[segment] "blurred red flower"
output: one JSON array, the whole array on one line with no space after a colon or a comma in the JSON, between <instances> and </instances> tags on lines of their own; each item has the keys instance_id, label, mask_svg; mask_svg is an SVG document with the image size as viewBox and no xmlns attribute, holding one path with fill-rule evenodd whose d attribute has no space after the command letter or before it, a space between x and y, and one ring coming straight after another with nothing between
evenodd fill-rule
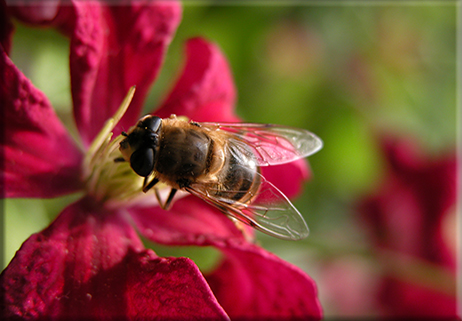
<instances>
[{"instance_id":1,"label":"blurred red flower","mask_svg":"<svg viewBox=\"0 0 462 321\"><path fill-rule=\"evenodd\" d=\"M0 60L2 79L0 85L4 124L2 147L5 158L2 187L5 197L49 198L84 190L84 197L69 206L44 230L31 236L22 246L1 276L2 317L69 319L91 318L106 319L145 319L164 318L177 319L276 318L302 318L320 319L322 315L314 281L302 271L259 247L246 241L241 232L227 217L198 199L189 196L177 201L169 212L152 205L119 201L116 206L109 206L110 186L98 186L98 195L85 180L85 155L106 121L114 115L129 88L135 84L138 90L128 110L113 131L116 136L133 125L140 116L143 101L152 82L156 78L166 50L180 21L181 9L177 2L134 2L129 6L108 6L101 2L74 2L68 5L51 2L25 7L8 7L1 3ZM27 79L8 57L13 29L10 19L11 15L31 25L52 26L70 38L70 70L74 117L85 151L80 150L56 115L46 96ZM188 40L186 63L178 81L163 103L155 112L157 116L182 115L198 121L237 121L234 111L235 89L227 62L216 46L200 38ZM223 261L215 271L205 277L189 258L162 258L144 247L135 229L145 237L159 244L213 246L223 252ZM298 161L275 169L265 169L265 176L288 196L294 196L309 173L305 161ZM292 175L291 181L279 179L281 170Z\"/></svg>"},{"instance_id":2,"label":"blurred red flower","mask_svg":"<svg viewBox=\"0 0 462 321\"><path fill-rule=\"evenodd\" d=\"M378 303L384 315L396 317L456 317L456 271L455 228L457 163L455 153L436 159L424 155L414 142L387 138L381 141L388 168L385 174L385 180L376 193L365 198L360 205L360 215L368 231L383 271L378 290Z\"/></svg>"}]
</instances>

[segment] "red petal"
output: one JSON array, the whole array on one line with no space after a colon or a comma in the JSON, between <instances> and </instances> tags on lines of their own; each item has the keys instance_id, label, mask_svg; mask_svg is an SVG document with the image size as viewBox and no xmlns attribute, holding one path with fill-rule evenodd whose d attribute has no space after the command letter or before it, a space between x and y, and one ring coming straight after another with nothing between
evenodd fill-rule
<instances>
[{"instance_id":1,"label":"red petal","mask_svg":"<svg viewBox=\"0 0 462 321\"><path fill-rule=\"evenodd\" d=\"M60 1L52 1L42 2L36 1L31 3L12 2L8 4L13 16L29 25L40 26L53 26L68 36L72 35L75 23L75 13L72 6L68 4L61 4Z\"/></svg>"},{"instance_id":2,"label":"red petal","mask_svg":"<svg viewBox=\"0 0 462 321\"><path fill-rule=\"evenodd\" d=\"M240 121L234 114L234 108L236 92L233 80L229 66L225 58L219 49L215 45L200 38L195 38L187 41L186 52L187 56L185 66L181 76L173 89L159 110L155 110L155 114L161 117L167 117L173 114L186 116L196 121L206 121L227 122Z\"/></svg>"},{"instance_id":3,"label":"red petal","mask_svg":"<svg viewBox=\"0 0 462 321\"><path fill-rule=\"evenodd\" d=\"M214 319L223 319L227 316L214 297L204 278L191 260L185 258L173 259L157 258L152 251L142 251L143 247L136 233L119 211L110 211L92 203L91 199L85 198L67 208L48 229L30 237L23 245L1 276L3 312L6 317L74 319L134 319L149 320L158 318L189 319L209 318Z\"/></svg>"},{"instance_id":4,"label":"red petal","mask_svg":"<svg viewBox=\"0 0 462 321\"><path fill-rule=\"evenodd\" d=\"M316 285L310 277L299 269L257 246L247 243L229 242L228 246L216 245L225 253L226 258L218 269L206 277L216 297L232 319L253 320L263 320L267 319L276 320L301 319L306 320L318 320L322 318L322 310L317 295Z\"/></svg>"},{"instance_id":5,"label":"red petal","mask_svg":"<svg viewBox=\"0 0 462 321\"><path fill-rule=\"evenodd\" d=\"M0 49L1 58L0 65L3 81L1 87L1 104L3 111L3 117L4 129L1 150L5 153L4 172L4 177L1 182L6 197L54 197L76 191L82 187L80 180L80 166L82 155L53 110L46 96L32 85L30 81L18 70L3 50Z\"/></svg>"},{"instance_id":6,"label":"red petal","mask_svg":"<svg viewBox=\"0 0 462 321\"><path fill-rule=\"evenodd\" d=\"M399 317L403 319L434 319L458 320L457 315L457 296L439 291L423 285L417 284L411 281L407 282L388 277L384 277L379 289L380 306L388 316ZM456 281L454 279L454 289Z\"/></svg>"},{"instance_id":7,"label":"red petal","mask_svg":"<svg viewBox=\"0 0 462 321\"><path fill-rule=\"evenodd\" d=\"M380 294L377 300L386 315L402 317L411 316L436 316L443 317L454 316L456 311L456 297L448 291L455 291L457 264L455 248L448 244L444 234L444 221L455 209L457 202L457 163L455 155L451 153L436 160L423 154L418 145L409 141L402 141L387 137L381 141L389 168L385 180L375 194L370 195L362 200L359 207L359 213L369 231L372 242L379 249L386 249L420 259L448 273L448 282L438 283L445 291L417 282L408 283L396 279L393 271L407 271L411 268L406 260L395 260L390 273L386 268L381 281ZM451 272L454 279L451 282ZM452 233L456 234L455 227ZM385 261L385 267L389 263Z\"/></svg>"},{"instance_id":8,"label":"red petal","mask_svg":"<svg viewBox=\"0 0 462 321\"><path fill-rule=\"evenodd\" d=\"M13 13L16 18L29 24L40 25L47 25L51 24L56 17L59 11L60 3L59 1L51 1L44 3L35 2L27 4L21 3L19 0L16 4L12 3L11 9Z\"/></svg>"},{"instance_id":9,"label":"red petal","mask_svg":"<svg viewBox=\"0 0 462 321\"><path fill-rule=\"evenodd\" d=\"M315 284L307 275L297 268L258 247L243 241L243 237L231 221L223 214L207 205L203 201L193 197L187 197L176 202L171 211L165 211L158 209L130 209L132 216L140 231L144 236L157 243L183 245L213 245L224 252L226 259L218 270L207 278L212 289L220 303L231 318L244 319L256 319L310 318L318 320L323 315L318 301Z\"/></svg>"},{"instance_id":10,"label":"red petal","mask_svg":"<svg viewBox=\"0 0 462 321\"><path fill-rule=\"evenodd\" d=\"M456 259L447 248L443 241L441 226L443 219L456 206L457 192L457 162L454 154L446 155L439 159L432 159L428 156L422 155L418 146L407 141L397 141L390 139L384 139L383 146L390 169L387 178L377 193L362 200L359 210L371 233L371 237L378 246L385 247L419 257L444 266L456 267Z\"/></svg>"},{"instance_id":11,"label":"red petal","mask_svg":"<svg viewBox=\"0 0 462 321\"><path fill-rule=\"evenodd\" d=\"M78 128L87 146L97 134L107 119L113 116L131 86L136 85L137 91L129 109L115 130L116 134L122 130L133 126L138 119L142 104L151 83L157 75L167 47L170 42L180 20L181 8L177 2L153 2L148 5L134 2L129 6L108 6L98 2L75 2L76 22L74 33L71 40L71 51L70 58L72 91L74 103L74 113Z\"/></svg>"},{"instance_id":12,"label":"red petal","mask_svg":"<svg viewBox=\"0 0 462 321\"><path fill-rule=\"evenodd\" d=\"M284 193L288 198L293 198L299 195L304 182L310 178L311 174L307 161L305 159L301 159L296 161L289 163L281 165L265 167L262 167L262 174L266 179L272 183Z\"/></svg>"},{"instance_id":13,"label":"red petal","mask_svg":"<svg viewBox=\"0 0 462 321\"><path fill-rule=\"evenodd\" d=\"M3 300L7 315L30 318L47 317L58 317L63 319L67 316L91 315L101 313L101 315L117 315L125 312L122 302L123 284L119 282L120 271L114 270L114 266L121 262L129 249L142 250L142 245L135 231L119 213L107 211L92 204L90 199L86 198L66 208L47 229L30 237L23 245L1 276L2 293L6 296Z\"/></svg>"},{"instance_id":14,"label":"red petal","mask_svg":"<svg viewBox=\"0 0 462 321\"><path fill-rule=\"evenodd\" d=\"M206 245L212 241L225 240L231 238L242 238L242 234L228 217L219 211L208 205L204 201L192 196L188 196L175 202L171 209L168 211L163 210L158 207L142 208L134 208L130 209L131 215L141 234L154 242L162 244L191 245Z\"/></svg>"},{"instance_id":15,"label":"red petal","mask_svg":"<svg viewBox=\"0 0 462 321\"><path fill-rule=\"evenodd\" d=\"M146 250L146 254L135 254L127 264L130 268L127 275L126 296L128 305L127 314L129 319L150 320L154 318L164 320L217 320L228 319L226 313L217 301L197 266L189 258L153 258L152 252Z\"/></svg>"}]
</instances>

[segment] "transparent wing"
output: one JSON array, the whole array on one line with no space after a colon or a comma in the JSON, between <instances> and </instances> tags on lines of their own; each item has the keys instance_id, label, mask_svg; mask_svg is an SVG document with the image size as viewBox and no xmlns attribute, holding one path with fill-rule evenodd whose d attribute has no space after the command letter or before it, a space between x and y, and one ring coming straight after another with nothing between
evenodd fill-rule
<instances>
[{"instance_id":1,"label":"transparent wing","mask_svg":"<svg viewBox=\"0 0 462 321\"><path fill-rule=\"evenodd\" d=\"M219 130L229 133L229 144L233 144L239 152L244 155L249 156L249 149L247 146L251 147L253 155L251 155L256 161L259 166L264 166L288 163L297 159L306 157L315 153L321 149L323 144L321 139L314 134L306 130L295 128L269 124L239 123L198 123L202 126L210 130Z\"/></svg>"},{"instance_id":2,"label":"transparent wing","mask_svg":"<svg viewBox=\"0 0 462 321\"><path fill-rule=\"evenodd\" d=\"M216 191L205 185L199 184L193 184L185 189L189 192L216 207L229 216L238 220L269 235L288 240L299 240L308 236L309 232L306 222L298 211L284 194L276 187L259 174L261 178L261 186L257 194L251 203L243 203L232 199L236 191L224 191L220 189L220 196L214 196Z\"/></svg>"}]
</instances>

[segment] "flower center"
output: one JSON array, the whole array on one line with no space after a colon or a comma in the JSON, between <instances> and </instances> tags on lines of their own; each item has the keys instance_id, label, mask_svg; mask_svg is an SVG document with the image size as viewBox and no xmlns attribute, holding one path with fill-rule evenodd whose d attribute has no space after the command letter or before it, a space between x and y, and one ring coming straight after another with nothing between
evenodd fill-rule
<instances>
[{"instance_id":1,"label":"flower center","mask_svg":"<svg viewBox=\"0 0 462 321\"><path fill-rule=\"evenodd\" d=\"M115 115L107 121L103 128L92 143L85 156L83 164L83 178L86 185L86 189L88 194L93 196L97 200L104 203L109 207L118 207L123 204L125 207L131 203L138 205L154 205L158 204L156 197L149 193L149 195L142 192L143 182L144 178L139 176L133 171L128 162L117 162L114 160L122 156L119 150L119 144L125 137L120 135L112 140L113 130L126 111L132 99L135 90L132 86Z\"/></svg>"}]
</instances>

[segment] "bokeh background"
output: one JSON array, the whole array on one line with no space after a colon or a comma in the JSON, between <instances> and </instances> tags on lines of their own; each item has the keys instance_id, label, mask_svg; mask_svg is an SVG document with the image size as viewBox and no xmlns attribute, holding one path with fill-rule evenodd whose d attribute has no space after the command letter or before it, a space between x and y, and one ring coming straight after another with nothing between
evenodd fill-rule
<instances>
[{"instance_id":1,"label":"bokeh background","mask_svg":"<svg viewBox=\"0 0 462 321\"><path fill-rule=\"evenodd\" d=\"M145 105L146 111L153 109L167 92L181 68L185 40L193 36L203 36L217 43L227 57L234 75L238 93L237 114L248 122L276 123L309 129L324 140L324 149L309 158L313 176L294 203L306 219L312 233L307 239L297 242L282 241L259 233L258 239L262 246L303 269L317 282L320 298L326 317L399 315L397 308L384 302L383 275L389 278L408 283L431 293L430 297L442 296L441 314L455 310L456 280L453 266L416 256L392 269L386 267L383 254L371 236L371 225L359 214L358 206L372 195L377 195L391 174L382 142L383 138L409 142L409 146L418 150L417 158L422 162L435 162L453 158L456 152L457 126L456 50L457 12L456 2L403 2L375 4L371 2L336 3L306 2L287 3L275 2L215 3L185 1L183 19L168 52L164 67ZM15 21L16 28L11 55L13 60L33 82L36 86L46 93L61 118L72 132L76 130L72 120L68 61L69 41L54 30L30 28ZM46 227L57 214L78 195L50 200L5 200L4 267L9 262L20 245L29 235ZM213 267L219 254L212 249L160 247L147 242L161 256L191 256L204 271ZM444 228L437 228L454 259L457 252L456 198L448 211L439 213L447 223ZM424 306L427 299L419 301L419 291L402 293L398 290L391 295L414 295L413 303ZM428 229L421 231L420 240L427 240ZM388 247L391 253L387 260L399 260ZM455 179L455 169L450 176Z\"/></svg>"}]
</instances>

